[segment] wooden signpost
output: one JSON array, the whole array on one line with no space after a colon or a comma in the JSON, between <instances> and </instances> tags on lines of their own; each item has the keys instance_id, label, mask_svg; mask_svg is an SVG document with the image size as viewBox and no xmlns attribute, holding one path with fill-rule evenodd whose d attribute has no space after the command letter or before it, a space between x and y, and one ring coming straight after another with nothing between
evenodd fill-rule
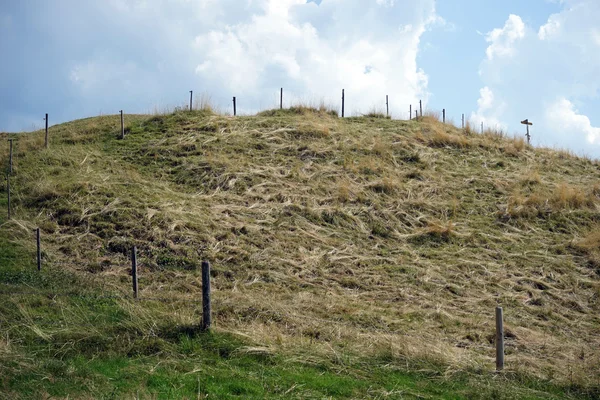
<instances>
[{"instance_id":1,"label":"wooden signpost","mask_svg":"<svg viewBox=\"0 0 600 400\"><path fill-rule=\"evenodd\" d=\"M530 137L529 126L531 126L534 124L528 121L530 120L526 119L522 121L521 120L521 125L522 124L526 125L527 129L526 137L527 137L528 144L530 144Z\"/></svg>"}]
</instances>

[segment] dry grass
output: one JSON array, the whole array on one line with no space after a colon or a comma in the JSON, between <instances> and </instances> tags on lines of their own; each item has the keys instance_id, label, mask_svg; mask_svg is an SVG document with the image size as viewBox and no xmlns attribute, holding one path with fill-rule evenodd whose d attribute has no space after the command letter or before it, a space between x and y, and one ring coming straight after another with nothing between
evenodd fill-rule
<instances>
[{"instance_id":1,"label":"dry grass","mask_svg":"<svg viewBox=\"0 0 600 400\"><path fill-rule=\"evenodd\" d=\"M441 118L441 113L440 111L432 110L426 110L423 115L423 116L422 120L426 122L441 122L442 116Z\"/></svg>"},{"instance_id":2,"label":"dry grass","mask_svg":"<svg viewBox=\"0 0 600 400\"><path fill-rule=\"evenodd\" d=\"M262 111L257 115L263 117L282 116L298 115L307 116L317 116L338 117L338 111L328 106L324 103L316 105L298 104L294 105L289 108L285 109L277 109Z\"/></svg>"},{"instance_id":3,"label":"dry grass","mask_svg":"<svg viewBox=\"0 0 600 400\"><path fill-rule=\"evenodd\" d=\"M582 238L578 239L574 239L571 245L573 248L581 252L587 259L589 263L589 266L593 268L600 274L600 227L595 226ZM600 298L600 284L596 284L597 292L596 297Z\"/></svg>"},{"instance_id":4,"label":"dry grass","mask_svg":"<svg viewBox=\"0 0 600 400\"><path fill-rule=\"evenodd\" d=\"M140 303L130 309L148 324L160 318L175 325L197 320L195 305L200 294L200 278L196 269L202 259L213 261L215 318L217 329L244 334L260 346L295 357L324 356L335 358L335 349L355 350L363 354L389 354L395 361L416 357L443 363L449 371L493 369L494 307L503 304L509 332L507 365L510 372L523 372L552 381L594 385L599 377L598 278L581 252L594 244L568 245L594 227L598 189L592 189L599 178L597 168L585 160L569 158L524 146L499 134L477 135L437 123L432 115L418 123L380 119L338 120L331 110L298 106L235 119L202 112L128 118L129 137L124 141L114 140L119 124L115 115L53 127L51 151L40 148L39 131L19 137L15 191L15 224L11 226L15 239L30 247L30 239L18 234L43 225L49 260L87 263L70 269L76 274L92 276L108 290L125 294L129 289L127 249L135 243L140 255L142 296L167 295L178 305L176 313ZM90 261L104 266L92 273L88 269ZM518 156L507 157L506 146L513 146Z\"/></svg>"},{"instance_id":5,"label":"dry grass","mask_svg":"<svg viewBox=\"0 0 600 400\"><path fill-rule=\"evenodd\" d=\"M423 134L417 138L431 147L446 147L465 148L470 147L472 143L468 138L463 135L458 135L454 133L450 133L450 130L444 125L438 123L434 124L428 123L423 129ZM425 123L427 123L426 119Z\"/></svg>"},{"instance_id":6,"label":"dry grass","mask_svg":"<svg viewBox=\"0 0 600 400\"><path fill-rule=\"evenodd\" d=\"M381 108L373 107L365 114L361 114L362 117L370 118L385 119L391 119L391 116L386 115L386 110Z\"/></svg>"},{"instance_id":7,"label":"dry grass","mask_svg":"<svg viewBox=\"0 0 600 400\"><path fill-rule=\"evenodd\" d=\"M591 191L585 191L584 189L564 183L562 183L550 188L537 186L528 196L516 191L509 199L507 214L513 217L536 217L563 210L596 210L597 196ZM529 186L538 184L542 181L536 171L525 178L522 182Z\"/></svg>"},{"instance_id":8,"label":"dry grass","mask_svg":"<svg viewBox=\"0 0 600 400\"><path fill-rule=\"evenodd\" d=\"M466 121L465 124L464 133L468 136L470 136L476 133L473 129L473 128L470 122L468 121Z\"/></svg>"}]
</instances>

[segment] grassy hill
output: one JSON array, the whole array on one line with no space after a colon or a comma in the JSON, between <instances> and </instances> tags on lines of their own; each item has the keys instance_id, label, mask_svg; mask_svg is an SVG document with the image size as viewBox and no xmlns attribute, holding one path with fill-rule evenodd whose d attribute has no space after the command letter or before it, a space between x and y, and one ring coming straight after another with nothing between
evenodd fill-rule
<instances>
[{"instance_id":1,"label":"grassy hill","mask_svg":"<svg viewBox=\"0 0 600 400\"><path fill-rule=\"evenodd\" d=\"M480 134L439 123L433 114L418 122L365 117L341 119L328 111L298 107L241 117L219 116L208 110L153 115L126 115L126 140L119 140L119 116L100 116L51 127L49 149L44 148L43 132L1 135L15 138L14 171L12 178L13 219L0 218L0 398L62 397L151 398L597 398L600 394L600 163L561 151L533 148L493 131ZM212 262L214 328L211 333L198 332L201 313L201 260ZM506 372L494 373L494 308L504 306L507 345ZM133 245L138 247L140 301L132 300L129 255ZM44 265L40 274L36 269L34 228L41 227ZM0 207L6 210L6 189L2 189ZM2 162L7 165L7 147L3 145Z\"/></svg>"}]
</instances>

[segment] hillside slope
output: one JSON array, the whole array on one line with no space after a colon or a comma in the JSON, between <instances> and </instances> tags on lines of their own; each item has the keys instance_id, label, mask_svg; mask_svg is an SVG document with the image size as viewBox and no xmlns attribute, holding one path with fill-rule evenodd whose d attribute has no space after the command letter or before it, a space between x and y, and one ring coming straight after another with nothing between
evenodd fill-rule
<instances>
[{"instance_id":1,"label":"hillside slope","mask_svg":"<svg viewBox=\"0 0 600 400\"><path fill-rule=\"evenodd\" d=\"M43 131L15 135L14 175L11 179L14 219L1 224L7 253L27 254L2 274L2 338L16 335L11 362L18 363L18 343L63 343L80 355L80 345L104 350L123 339L124 326L137 330L127 333L126 355L136 348L132 336L145 338L143 355L159 355L168 346L160 332L169 327L189 327L199 323L200 261L209 260L212 265L215 332L242 337L253 345L248 352L318 364L319 358L350 366L345 354L381 360L381 365L410 365L409 369L439 368L448 376L464 373L486 374L494 368L494 308L503 305L507 335L507 376L534 378L595 396L600 380L600 212L600 164L564 152L533 148L490 131L483 135L465 132L427 117L417 122L364 117L341 119L322 111L297 108L245 117L218 116L207 110L151 116L127 115L127 138L118 141L118 116L90 118L51 127L50 149L43 148ZM140 301L102 305L65 305L55 308L49 295L27 300L9 292L47 290L80 296L81 285L101 296L130 297L129 252L137 245L140 268ZM47 278L36 278L33 228L41 229ZM84 316L83 308L94 307L97 317ZM113 321L123 329L102 331ZM53 323L46 321L48 309L57 318Z\"/></svg>"}]
</instances>

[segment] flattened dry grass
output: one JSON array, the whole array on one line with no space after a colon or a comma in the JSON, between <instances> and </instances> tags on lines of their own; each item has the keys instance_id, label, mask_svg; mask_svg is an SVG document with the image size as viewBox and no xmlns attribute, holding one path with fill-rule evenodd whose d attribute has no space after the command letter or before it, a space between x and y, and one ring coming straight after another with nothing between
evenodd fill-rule
<instances>
[{"instance_id":1,"label":"flattened dry grass","mask_svg":"<svg viewBox=\"0 0 600 400\"><path fill-rule=\"evenodd\" d=\"M7 227L24 246L31 246L31 238L16 233L44 226L46 258L52 262L69 261L72 273L92 277L107 291L129 292L128 251L134 243L139 249L141 296L169 296L178 307L170 310L169 323L185 325L198 318L195 307L202 287L197 265L206 258L213 263L215 325L221 330L243 334L258 345L295 357L317 354L335 357L340 348L372 356L386 355L392 362L418 358L444 365L449 372L493 369L494 306L502 303L508 320L507 364L509 372L588 387L596 385L600 369L598 327L597 274L572 242L595 226L598 198L591 188L598 178L597 168L586 160L562 157L499 135L479 135L438 123L432 118L417 122L359 118L337 119L328 110L296 108L234 118L201 111L127 117L128 136L125 141L116 140L119 119L114 115L52 127L51 150L41 149L38 131L19 137L15 184L15 222ZM150 324L168 312L142 302L129 310Z\"/></svg>"}]
</instances>

